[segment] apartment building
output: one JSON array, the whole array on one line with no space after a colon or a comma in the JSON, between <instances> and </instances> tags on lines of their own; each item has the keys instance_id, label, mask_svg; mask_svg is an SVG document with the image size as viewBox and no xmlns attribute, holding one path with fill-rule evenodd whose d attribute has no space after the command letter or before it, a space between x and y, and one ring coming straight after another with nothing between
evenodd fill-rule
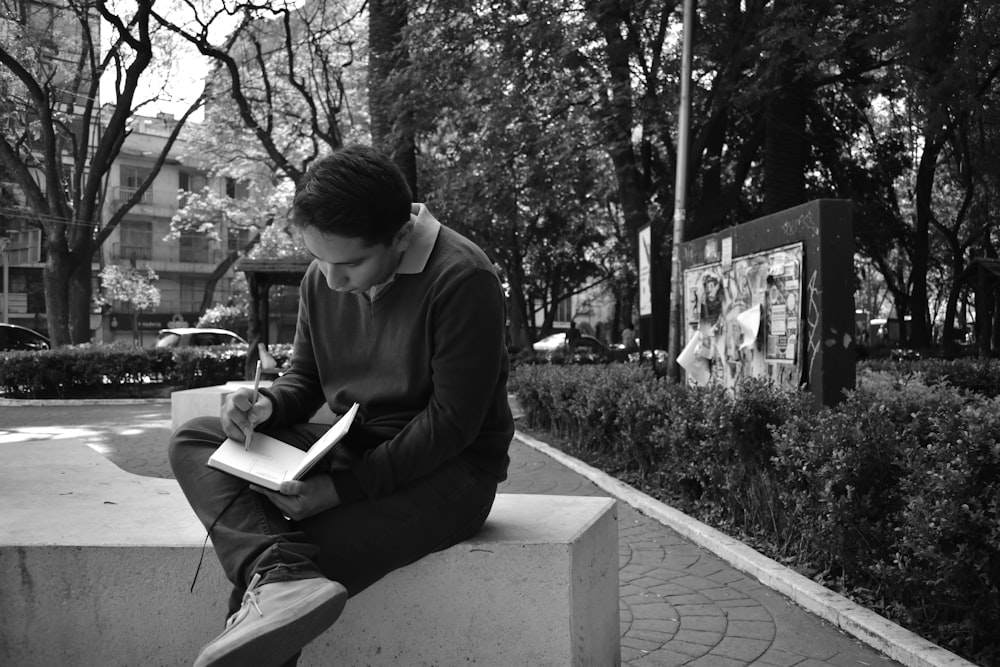
<instances>
[{"instance_id":1,"label":"apartment building","mask_svg":"<svg viewBox=\"0 0 1000 667\"><path fill-rule=\"evenodd\" d=\"M178 140L149 188L112 233L101 249L100 266L111 264L130 265L140 270L151 269L159 276L155 284L161 295L160 307L139 315L140 343L146 346L154 344L159 329L174 326L195 326L209 277L230 252L244 247L255 231L228 227L221 217L214 235L198 232L183 233L177 238L167 238L171 230L170 222L181 206L186 192L199 192L206 187L235 200L246 196L246 185L227 178L212 178L197 160L180 157L186 153L185 141ZM129 200L152 171L175 124L174 118L167 113L153 117L135 116L129 137L108 176L104 219L108 219L121 205ZM99 341L132 340L134 314L126 303L118 303L105 310L94 336ZM230 268L215 286L212 303L226 303L234 292L234 271Z\"/></svg>"},{"instance_id":2,"label":"apartment building","mask_svg":"<svg viewBox=\"0 0 1000 667\"><path fill-rule=\"evenodd\" d=\"M15 0L4 4L5 13L0 24L0 38L16 61L26 63L38 81L48 84L52 102L52 112L60 115L66 126L78 133L82 127L79 116L87 101L87 82L77 77L80 62L86 62L80 47L80 16L67 12L64 0ZM23 206L23 195L13 176L4 166L0 166L0 259L3 275L0 285L0 314L2 321L25 326L46 334L45 298L42 274L45 260L43 232L38 226L37 214ZM13 76L0 77L0 120L8 141L37 155L43 152L42 142L23 129L38 115L38 110L26 101L26 95ZM98 43L101 38L101 26L97 9L87 6L92 39ZM33 175L41 191L45 192L46 184L42 171L34 170ZM92 126L89 144L92 152L100 128ZM72 169L71 158L63 155L63 168L67 173ZM99 327L100 314L91 315L91 329ZM95 271L100 268L96 259L93 265Z\"/></svg>"},{"instance_id":3,"label":"apartment building","mask_svg":"<svg viewBox=\"0 0 1000 667\"><path fill-rule=\"evenodd\" d=\"M233 250L245 247L255 230L229 228L221 218L214 235L192 232L169 238L170 221L181 205L185 192L196 192L207 186L219 194L238 199L245 195L245 186L230 179L209 177L205 164L185 157L187 147L179 140L149 188L92 257L94 303L91 310L91 339L98 342L131 341L136 316L127 303L98 306L99 272L105 266L117 264L156 271L161 298L160 307L137 316L142 345L152 345L160 328L198 322L206 286L222 260ZM53 109L69 126L79 125L87 97L80 97L88 83L73 74L87 74L74 66L88 59L80 56L80 27L78 17L68 10L63 0L15 0L0 27L0 39L38 44L25 58L36 63L50 84L54 83ZM35 214L26 208L23 195L11 176L0 167L0 258L3 262L0 290L0 314L3 320L47 333L46 309L42 274L45 266L45 239ZM152 117L134 117L123 147L104 180L101 224L107 224L123 203L127 202L151 173L175 124L169 114ZM12 94L11 78L0 77L0 118L23 130L37 111ZM291 287L272 309L271 341L289 341L294 329L296 295ZM215 285L211 303L226 303L234 292L232 268ZM91 124L91 160L105 123ZM91 35L99 42L101 24L96 11L92 10ZM60 157L67 174L71 170L73 157L68 152ZM47 186L41 170L35 170L36 182L43 192ZM35 147L29 136L28 147L41 155L41 146Z\"/></svg>"}]
</instances>

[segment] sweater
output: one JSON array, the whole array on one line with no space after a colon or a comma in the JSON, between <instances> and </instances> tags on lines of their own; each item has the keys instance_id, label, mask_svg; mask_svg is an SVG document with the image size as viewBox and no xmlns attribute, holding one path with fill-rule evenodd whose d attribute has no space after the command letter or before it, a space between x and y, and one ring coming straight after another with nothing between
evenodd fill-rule
<instances>
[{"instance_id":1,"label":"sweater","mask_svg":"<svg viewBox=\"0 0 1000 667\"><path fill-rule=\"evenodd\" d=\"M342 503L391 494L398 487L429 473L458 455L503 482L509 462L508 451L514 428L507 398L509 363L505 342L506 311L504 294L495 268L478 245L434 219L423 205L415 205L413 240L403 256L394 278L373 296L336 292L329 288L317 262L309 266L301 282L298 320L289 371L261 392L271 399L274 410L266 425L279 427L307 421L324 400L335 414L343 414L355 401L361 405L346 442L357 456L348 470L330 471Z\"/></svg>"}]
</instances>

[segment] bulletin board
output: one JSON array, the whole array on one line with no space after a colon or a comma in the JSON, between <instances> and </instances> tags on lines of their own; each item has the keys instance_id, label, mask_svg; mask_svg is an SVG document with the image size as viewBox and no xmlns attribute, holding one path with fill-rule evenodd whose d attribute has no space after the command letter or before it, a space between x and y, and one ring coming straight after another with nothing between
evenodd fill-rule
<instances>
[{"instance_id":1,"label":"bulletin board","mask_svg":"<svg viewBox=\"0 0 1000 667\"><path fill-rule=\"evenodd\" d=\"M732 257L730 244L723 243L719 255L709 255L715 261L686 269L683 274L684 296L684 333L683 348L677 360L686 373L690 385L720 384L732 390L744 379L750 377L767 377L782 387L793 389L799 385L802 374L802 356L803 244L800 242L736 258Z\"/></svg>"}]
</instances>

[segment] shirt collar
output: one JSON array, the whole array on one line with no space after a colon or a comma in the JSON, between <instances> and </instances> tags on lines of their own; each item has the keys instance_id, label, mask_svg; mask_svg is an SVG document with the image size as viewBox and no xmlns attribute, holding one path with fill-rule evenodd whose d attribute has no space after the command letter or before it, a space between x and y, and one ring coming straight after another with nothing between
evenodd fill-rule
<instances>
[{"instance_id":1,"label":"shirt collar","mask_svg":"<svg viewBox=\"0 0 1000 667\"><path fill-rule=\"evenodd\" d=\"M420 203L412 205L410 219L414 222L414 226L409 245L401 259L396 274L420 274L426 266L440 230L441 223L433 217L425 205Z\"/></svg>"},{"instance_id":2,"label":"shirt collar","mask_svg":"<svg viewBox=\"0 0 1000 667\"><path fill-rule=\"evenodd\" d=\"M411 219L414 223L414 227L411 233L409 246L402 256L395 272L385 281L368 289L365 294L368 299L373 301L391 285L399 274L419 274L424 270L434 246L440 229L441 223L434 218L424 204L413 204L411 210Z\"/></svg>"}]
</instances>

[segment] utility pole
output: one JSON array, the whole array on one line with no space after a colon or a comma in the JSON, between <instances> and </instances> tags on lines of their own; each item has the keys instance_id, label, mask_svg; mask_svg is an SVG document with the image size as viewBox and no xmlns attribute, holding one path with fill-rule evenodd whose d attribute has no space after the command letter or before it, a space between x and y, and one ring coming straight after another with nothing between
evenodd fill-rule
<instances>
[{"instance_id":1,"label":"utility pole","mask_svg":"<svg viewBox=\"0 0 1000 667\"><path fill-rule=\"evenodd\" d=\"M8 254L7 247L10 242L10 238L3 235L0 239L0 260L3 266L2 274L3 286L3 298L2 315L3 323L9 324L9 283Z\"/></svg>"},{"instance_id":2,"label":"utility pole","mask_svg":"<svg viewBox=\"0 0 1000 667\"><path fill-rule=\"evenodd\" d=\"M686 218L686 202L690 120L690 92L694 7L694 0L684 0L683 15L682 71L681 75L680 102L678 120L678 138L675 181L675 206L673 220L673 234L671 258L671 294L668 348L668 377L675 382L679 380L680 372L677 361L680 351L681 324L683 311L683 304L680 247L684 239L684 229Z\"/></svg>"}]
</instances>

